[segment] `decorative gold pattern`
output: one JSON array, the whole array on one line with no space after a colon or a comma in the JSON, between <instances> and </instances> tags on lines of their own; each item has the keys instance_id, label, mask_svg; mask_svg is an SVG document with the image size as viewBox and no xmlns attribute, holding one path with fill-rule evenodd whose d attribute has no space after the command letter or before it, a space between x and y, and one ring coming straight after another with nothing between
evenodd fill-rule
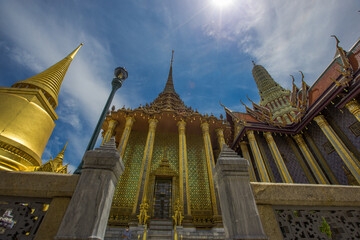
<instances>
[{"instance_id":1,"label":"decorative gold pattern","mask_svg":"<svg viewBox=\"0 0 360 240\"><path fill-rule=\"evenodd\" d=\"M174 211L174 215L172 217L175 223L175 226L179 225L180 226L182 225L182 221L184 217L183 218L182 212L183 214L183 207L180 201L180 199L178 199L175 204Z\"/></svg>"},{"instance_id":2,"label":"decorative gold pattern","mask_svg":"<svg viewBox=\"0 0 360 240\"><path fill-rule=\"evenodd\" d=\"M338 39L335 35L331 35L336 39L337 45L336 43L337 52L340 56L340 59L342 63L338 63L340 62L336 61L336 65L337 64L340 66L341 70L337 70L342 76L342 77L338 82L336 79L330 78L337 86L349 86L350 83L353 79L353 69L347 56L345 51L344 51L342 47L339 46L340 41Z\"/></svg>"},{"instance_id":3,"label":"decorative gold pattern","mask_svg":"<svg viewBox=\"0 0 360 240\"><path fill-rule=\"evenodd\" d=\"M201 136L193 135L187 135L188 151L188 164L189 180L189 184L191 207L192 214L194 215L194 210L210 210L210 218L211 216L211 204L209 183L206 166L206 160L205 151L202 140Z\"/></svg>"},{"instance_id":4,"label":"decorative gold pattern","mask_svg":"<svg viewBox=\"0 0 360 240\"><path fill-rule=\"evenodd\" d=\"M351 113L355 116L358 121L360 121L360 107L359 103L355 100L351 100L353 101L348 102L345 106L350 112Z\"/></svg>"},{"instance_id":5,"label":"decorative gold pattern","mask_svg":"<svg viewBox=\"0 0 360 240\"><path fill-rule=\"evenodd\" d=\"M16 170L25 170L30 166L38 165L37 161L30 155L20 149L13 146L0 141L0 150L10 154L17 158L13 159L14 165L18 165L17 166L17 168L12 168L14 167L12 163L10 166L7 167L10 167L9 171ZM4 161L2 164L7 165Z\"/></svg>"},{"instance_id":6,"label":"decorative gold pattern","mask_svg":"<svg viewBox=\"0 0 360 240\"><path fill-rule=\"evenodd\" d=\"M119 180L115 190L114 196L112 204L112 212L110 218L115 222L121 222L124 224L128 224L129 217L136 202L136 198L137 188L140 176L140 171L142 163L141 161L143 156L145 145L146 133L134 131L129 139L129 143L124 155L123 162L124 160L125 169Z\"/></svg>"},{"instance_id":7,"label":"decorative gold pattern","mask_svg":"<svg viewBox=\"0 0 360 240\"><path fill-rule=\"evenodd\" d=\"M298 71L301 73L302 79L302 83L300 91L295 84L294 81L295 81L293 76L291 74L291 76L293 80L292 85L293 83L293 88L290 96L290 100L291 106L295 108L295 109L288 114L289 119L290 118L291 122L295 122L296 123L300 122L303 116L304 116L309 105L309 99L308 92L309 86L305 83L304 78L302 71Z\"/></svg>"},{"instance_id":8,"label":"decorative gold pattern","mask_svg":"<svg viewBox=\"0 0 360 240\"><path fill-rule=\"evenodd\" d=\"M156 170L160 165L164 156L164 150L166 146L166 158L171 168L172 169L178 174L179 174L178 169L179 169L178 158L179 154L178 149L178 139L177 134L173 133L166 133L168 134L161 133L157 133L154 144L153 151L152 159L151 170L152 171Z\"/></svg>"},{"instance_id":9,"label":"decorative gold pattern","mask_svg":"<svg viewBox=\"0 0 360 240\"><path fill-rule=\"evenodd\" d=\"M147 220L151 217L148 215L149 205L146 199L144 199L142 203L140 205L140 214L138 215L137 216L139 220L139 225L146 225Z\"/></svg>"}]
</instances>

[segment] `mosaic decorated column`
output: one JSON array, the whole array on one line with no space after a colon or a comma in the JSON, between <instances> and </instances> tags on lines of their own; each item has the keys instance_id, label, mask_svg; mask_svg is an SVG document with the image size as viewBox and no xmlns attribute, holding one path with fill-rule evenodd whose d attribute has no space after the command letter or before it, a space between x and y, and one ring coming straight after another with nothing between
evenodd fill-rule
<instances>
[{"instance_id":1,"label":"mosaic decorated column","mask_svg":"<svg viewBox=\"0 0 360 240\"><path fill-rule=\"evenodd\" d=\"M243 154L243 157L248 160L249 164L250 168L249 166L250 174L250 180L251 182L255 182L257 181L254 169L252 164L250 155L247 147L247 143L245 141L241 141L243 142L240 142L240 147Z\"/></svg>"},{"instance_id":2,"label":"mosaic decorated column","mask_svg":"<svg viewBox=\"0 0 360 240\"><path fill-rule=\"evenodd\" d=\"M101 145L102 145L110 140L110 139L114 134L114 130L118 122L115 120L111 119L109 122L108 128L103 138L103 140Z\"/></svg>"},{"instance_id":3,"label":"mosaic decorated column","mask_svg":"<svg viewBox=\"0 0 360 240\"><path fill-rule=\"evenodd\" d=\"M360 167L357 161L357 160L353 154L346 146L328 123L323 115L320 115L314 118L314 119L320 127L323 132L343 161L357 181L359 184L360 182Z\"/></svg>"},{"instance_id":4,"label":"mosaic decorated column","mask_svg":"<svg viewBox=\"0 0 360 240\"><path fill-rule=\"evenodd\" d=\"M247 135L249 140L250 147L252 151L258 171L261 183L262 182L271 182L267 172L266 167L265 165L255 138L254 132L252 131L247 131Z\"/></svg>"},{"instance_id":5,"label":"mosaic decorated column","mask_svg":"<svg viewBox=\"0 0 360 240\"><path fill-rule=\"evenodd\" d=\"M188 177L187 156L187 152L186 137L185 132L186 122L182 120L177 123L177 124L179 132L179 178L180 194L180 198L181 204L184 204L184 170L185 172L185 194L187 205L187 215L191 215L190 199L189 188Z\"/></svg>"},{"instance_id":6,"label":"mosaic decorated column","mask_svg":"<svg viewBox=\"0 0 360 240\"><path fill-rule=\"evenodd\" d=\"M272 155L274 159L278 169L281 177L284 183L293 183L293 181L288 171L283 159L273 138L270 132L265 132L264 135L270 149Z\"/></svg>"},{"instance_id":7,"label":"mosaic decorated column","mask_svg":"<svg viewBox=\"0 0 360 240\"><path fill-rule=\"evenodd\" d=\"M300 134L296 134L298 135L293 136L308 164L319 184L330 184L322 170L311 152L308 147L302 136Z\"/></svg>"},{"instance_id":8,"label":"mosaic decorated column","mask_svg":"<svg viewBox=\"0 0 360 240\"><path fill-rule=\"evenodd\" d=\"M123 133L120 140L118 147L118 151L120 152L121 157L123 157L128 140L130 135L133 124L135 121L134 117L130 116L127 116L126 119L126 121Z\"/></svg>"},{"instance_id":9,"label":"mosaic decorated column","mask_svg":"<svg viewBox=\"0 0 360 240\"><path fill-rule=\"evenodd\" d=\"M359 103L355 100L351 100L353 101L348 102L345 106L350 112L351 113L356 117L359 122L360 120L360 107Z\"/></svg>"},{"instance_id":10,"label":"mosaic decorated column","mask_svg":"<svg viewBox=\"0 0 360 240\"><path fill-rule=\"evenodd\" d=\"M224 136L223 129L219 128L220 129L216 129L217 138L220 150L221 151L225 142Z\"/></svg>"},{"instance_id":11,"label":"mosaic decorated column","mask_svg":"<svg viewBox=\"0 0 360 240\"><path fill-rule=\"evenodd\" d=\"M201 126L203 134L204 144L206 157L208 174L210 189L211 198L213 209L213 213L214 215L218 215L218 213L216 201L215 191L213 179L213 168L215 167L215 163L213 155L212 147L209 132L209 123L205 122L201 124Z\"/></svg>"},{"instance_id":12,"label":"mosaic decorated column","mask_svg":"<svg viewBox=\"0 0 360 240\"><path fill-rule=\"evenodd\" d=\"M139 179L139 183L136 198L135 198L137 202L134 206L132 214L136 213L137 206L139 205L139 195L142 191L142 202L146 202L148 200L147 197L147 191L149 179L151 163L155 134L156 128L158 121L157 119L149 119L149 128L143 157L141 171ZM145 180L144 182L142 181L144 172L146 174L145 176Z\"/></svg>"},{"instance_id":13,"label":"mosaic decorated column","mask_svg":"<svg viewBox=\"0 0 360 240\"><path fill-rule=\"evenodd\" d=\"M234 140L235 142L236 138L240 132L241 128L241 127L238 120L234 123Z\"/></svg>"}]
</instances>

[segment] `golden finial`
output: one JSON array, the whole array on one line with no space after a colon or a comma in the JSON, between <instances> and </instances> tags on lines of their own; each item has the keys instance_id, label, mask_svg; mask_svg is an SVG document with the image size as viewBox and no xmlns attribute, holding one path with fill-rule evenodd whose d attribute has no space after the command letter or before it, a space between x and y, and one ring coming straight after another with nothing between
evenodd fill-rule
<instances>
[{"instance_id":1,"label":"golden finial","mask_svg":"<svg viewBox=\"0 0 360 240\"><path fill-rule=\"evenodd\" d=\"M69 141L68 139L67 141L63 148L61 152L64 153Z\"/></svg>"},{"instance_id":2,"label":"golden finial","mask_svg":"<svg viewBox=\"0 0 360 240\"><path fill-rule=\"evenodd\" d=\"M254 68L256 65L255 61L253 59L252 61Z\"/></svg>"},{"instance_id":3,"label":"golden finial","mask_svg":"<svg viewBox=\"0 0 360 240\"><path fill-rule=\"evenodd\" d=\"M300 72L302 77L302 82L304 78L303 72L302 71L298 71Z\"/></svg>"},{"instance_id":4,"label":"golden finial","mask_svg":"<svg viewBox=\"0 0 360 240\"><path fill-rule=\"evenodd\" d=\"M331 35L331 37L334 37L336 39L337 45L336 44L337 48L339 48L339 44L340 42L338 38L334 35Z\"/></svg>"},{"instance_id":5,"label":"golden finial","mask_svg":"<svg viewBox=\"0 0 360 240\"><path fill-rule=\"evenodd\" d=\"M174 51L173 49L172 52L171 64L172 66L173 61Z\"/></svg>"},{"instance_id":6,"label":"golden finial","mask_svg":"<svg viewBox=\"0 0 360 240\"><path fill-rule=\"evenodd\" d=\"M255 103L247 96L249 95L246 95L247 99L252 103Z\"/></svg>"},{"instance_id":7,"label":"golden finial","mask_svg":"<svg viewBox=\"0 0 360 240\"><path fill-rule=\"evenodd\" d=\"M62 165L63 163L64 153L66 149L67 145L69 141L70 140L68 140L61 151L53 160L54 163L56 164L60 164Z\"/></svg>"},{"instance_id":8,"label":"golden finial","mask_svg":"<svg viewBox=\"0 0 360 240\"><path fill-rule=\"evenodd\" d=\"M219 104L224 108L226 108L221 102L221 100L219 100Z\"/></svg>"},{"instance_id":9,"label":"golden finial","mask_svg":"<svg viewBox=\"0 0 360 240\"><path fill-rule=\"evenodd\" d=\"M240 100L241 104L245 106L246 108L247 106L242 102L241 98Z\"/></svg>"},{"instance_id":10,"label":"golden finial","mask_svg":"<svg viewBox=\"0 0 360 240\"><path fill-rule=\"evenodd\" d=\"M51 106L55 109L58 104L58 97L61 85L69 66L77 52L83 44L80 44L77 48L62 60L44 71L34 76L22 81L17 82L11 87L22 88L29 88L42 89Z\"/></svg>"},{"instance_id":11,"label":"golden finial","mask_svg":"<svg viewBox=\"0 0 360 240\"><path fill-rule=\"evenodd\" d=\"M74 59L75 56L79 50L83 45L83 43L81 43L73 52L68 55L69 58Z\"/></svg>"},{"instance_id":12,"label":"golden finial","mask_svg":"<svg viewBox=\"0 0 360 240\"><path fill-rule=\"evenodd\" d=\"M294 85L295 80L293 75L289 75L292 77L292 82Z\"/></svg>"}]
</instances>

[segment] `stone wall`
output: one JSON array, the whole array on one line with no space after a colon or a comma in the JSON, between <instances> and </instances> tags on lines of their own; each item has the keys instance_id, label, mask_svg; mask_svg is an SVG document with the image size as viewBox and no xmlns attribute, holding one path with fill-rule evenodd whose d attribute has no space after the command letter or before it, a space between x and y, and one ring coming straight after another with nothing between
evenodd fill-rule
<instances>
[{"instance_id":1,"label":"stone wall","mask_svg":"<svg viewBox=\"0 0 360 240\"><path fill-rule=\"evenodd\" d=\"M261 220L266 235L271 239L329 239L327 235L320 230L322 226L329 225L333 239L357 239L360 235L359 229L355 227L351 227L360 224L360 187L354 186L342 186L299 184L251 183L253 192Z\"/></svg>"},{"instance_id":2,"label":"stone wall","mask_svg":"<svg viewBox=\"0 0 360 240\"><path fill-rule=\"evenodd\" d=\"M59 174L36 172L6 172L0 171L0 210L7 209L11 205L10 209L17 209L12 206L19 206L18 210L22 208L23 213L12 212L13 220L17 222L13 227L21 230L13 231L18 239L52 240L56 234L77 184L80 175ZM0 235L0 239L13 239L12 236L7 236L10 232L7 230ZM30 212L25 212L27 208Z\"/></svg>"}]
</instances>

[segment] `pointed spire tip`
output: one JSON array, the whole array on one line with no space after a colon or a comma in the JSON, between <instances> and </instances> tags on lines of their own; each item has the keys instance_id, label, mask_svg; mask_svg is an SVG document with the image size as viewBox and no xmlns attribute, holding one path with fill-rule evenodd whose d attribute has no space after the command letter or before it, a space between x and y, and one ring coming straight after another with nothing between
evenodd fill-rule
<instances>
[{"instance_id":1,"label":"pointed spire tip","mask_svg":"<svg viewBox=\"0 0 360 240\"><path fill-rule=\"evenodd\" d=\"M168 79L167 81L164 89L163 92L170 92L175 93L174 85L173 83L172 70L173 60L174 50L172 50L172 52L171 63L169 72Z\"/></svg>"},{"instance_id":2,"label":"pointed spire tip","mask_svg":"<svg viewBox=\"0 0 360 240\"><path fill-rule=\"evenodd\" d=\"M79 50L83 45L83 43L81 43L75 50L68 55L69 58L74 59L75 56Z\"/></svg>"}]
</instances>

